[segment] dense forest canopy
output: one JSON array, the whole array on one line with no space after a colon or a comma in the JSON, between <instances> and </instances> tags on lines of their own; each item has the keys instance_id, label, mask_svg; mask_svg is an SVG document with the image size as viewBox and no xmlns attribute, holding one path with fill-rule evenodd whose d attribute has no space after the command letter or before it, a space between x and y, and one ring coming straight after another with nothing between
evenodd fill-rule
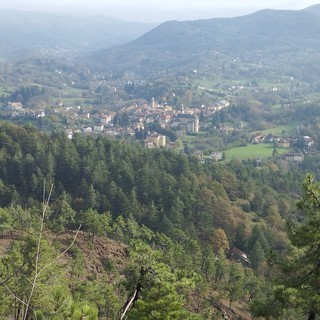
<instances>
[{"instance_id":1,"label":"dense forest canopy","mask_svg":"<svg viewBox=\"0 0 320 320\"><path fill-rule=\"evenodd\" d=\"M196 157L163 149L147 150L135 142L129 143L100 136L96 138L78 134L71 140L62 133L44 134L29 125L22 127L2 122L0 128L0 171L1 229L2 237L11 239L12 246L2 258L0 267L3 271L1 279L6 285L0 287L4 296L13 289L13 295L3 300L3 315L17 314L15 319L20 319L24 312L31 320L33 311L45 318L52 312L43 310L38 286L32 289L19 278L27 274L30 279L42 266L46 271L33 278L41 284L41 290L45 290L52 280L52 272L60 268L61 278L45 297L49 299L69 299L69 307L60 313L74 320L72 310L76 313L86 308L92 312L92 318L114 319L116 312L120 310L130 292L137 292L139 285L141 298L130 311L129 319L141 319L146 312L152 312L156 319L163 319L163 313L156 315L162 304L167 306L167 318L182 319L207 319L209 314L223 313L226 307L219 302L221 298L227 299L230 309L235 302L249 304L252 299L268 289L263 279L270 276L269 265L271 254L282 255L287 252L289 243L285 230L285 220L300 221L301 213L295 209L295 197L301 193L302 172L284 162L272 161L257 165L251 162L234 161L227 164L201 164ZM128 245L127 267L115 268L113 260L106 260L103 270L94 277L110 276L104 292L86 293L86 284L101 286L90 274L80 270L86 270L84 252L76 245L70 247L67 254L74 269L63 272L62 262L54 259L62 250L60 240L68 234L78 236L80 230L85 236L85 247L97 242L105 236ZM250 266L228 260L229 250L235 247L248 255ZM108 294L108 306L95 300L97 294L101 300L103 294ZM36 265L34 257L40 245L42 254ZM122 285L121 293L116 289L123 277L128 281ZM68 285L62 283L66 273L71 277ZM209 296L215 296L216 301L208 304ZM153 304L156 296L161 298L158 305ZM42 206L44 197L49 200L46 207ZM174 297L171 305L166 302L169 296ZM37 244L38 235L43 235L43 241ZM17 270L14 265L12 259L18 259ZM191 303L196 294L197 304ZM25 307L28 300L30 309Z\"/></svg>"},{"instance_id":2,"label":"dense forest canopy","mask_svg":"<svg viewBox=\"0 0 320 320\"><path fill-rule=\"evenodd\" d=\"M252 221L267 218L270 214L287 215L281 208L286 205L290 207L292 203L292 195L299 193L301 177L297 170L286 168L286 164L270 162L261 167L235 161L228 164L201 165L196 157L161 149L148 150L143 148L137 143L129 143L105 138L101 136L96 139L79 134L70 140L62 133L55 133L50 136L40 132L29 126L19 127L3 122L0 129L1 159L0 175L1 179L1 206L20 205L26 207L37 206L42 200L42 192L45 182L46 190L52 183L54 187L50 205L58 207L63 198L67 199L72 209L79 213L90 208L102 213L109 211L114 219L120 216L126 218L130 217L156 231L161 231L177 239L192 234L196 237L206 241L214 228L224 228L230 242L234 241L237 227L240 222L251 225ZM280 222L264 227L281 229L284 225ZM256 218L252 219L253 212Z\"/></svg>"}]
</instances>

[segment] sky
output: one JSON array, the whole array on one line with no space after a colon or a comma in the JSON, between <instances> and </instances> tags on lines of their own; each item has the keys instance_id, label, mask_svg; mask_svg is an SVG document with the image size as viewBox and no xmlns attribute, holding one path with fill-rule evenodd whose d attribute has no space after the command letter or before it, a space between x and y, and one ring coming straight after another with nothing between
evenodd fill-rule
<instances>
[{"instance_id":1,"label":"sky","mask_svg":"<svg viewBox=\"0 0 320 320\"><path fill-rule=\"evenodd\" d=\"M71 12L96 14L115 17L130 21L152 22L154 23L172 20L189 20L204 19L220 17L229 17L238 16L251 13L265 8L274 9L282 9L299 10L315 4L320 3L320 0L246 0L143 0L0 0L0 9L10 9L31 10L57 12Z\"/></svg>"}]
</instances>

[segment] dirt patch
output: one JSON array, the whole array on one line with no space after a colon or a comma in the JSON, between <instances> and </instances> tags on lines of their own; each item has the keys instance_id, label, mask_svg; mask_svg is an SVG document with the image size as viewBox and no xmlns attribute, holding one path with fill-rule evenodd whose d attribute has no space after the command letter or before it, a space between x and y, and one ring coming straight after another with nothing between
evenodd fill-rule
<instances>
[{"instance_id":1,"label":"dirt patch","mask_svg":"<svg viewBox=\"0 0 320 320\"><path fill-rule=\"evenodd\" d=\"M218 304L217 303L217 308L221 313L224 320L251 320L253 319L247 309L247 305L243 305L240 303L234 303L230 309L229 306L229 302L225 300L220 300Z\"/></svg>"},{"instance_id":2,"label":"dirt patch","mask_svg":"<svg viewBox=\"0 0 320 320\"><path fill-rule=\"evenodd\" d=\"M110 239L106 237L95 237L94 242L81 232L80 232L76 238L74 244L66 253L60 256L57 262L64 267L67 276L71 269L72 259L73 259L72 252L76 246L83 254L84 262L83 278L100 278L107 273L111 279L114 273L122 273L127 264L128 258L128 250L127 246L119 242ZM76 236L76 231L72 232L67 232L55 235L50 232L45 232L44 237L46 239L59 249L58 249L61 254L68 248ZM10 234L5 234L0 237L0 257L10 250L14 241L19 241L22 235L17 233L12 233Z\"/></svg>"},{"instance_id":3,"label":"dirt patch","mask_svg":"<svg viewBox=\"0 0 320 320\"><path fill-rule=\"evenodd\" d=\"M84 261L84 277L94 277L99 278L105 274L109 266L111 266L121 274L127 264L128 256L128 251L127 246L123 244L105 237L95 237L94 242L81 232L80 232L77 237L73 246L78 248L83 253ZM54 241L58 241L61 246L60 251L63 252L71 243L75 237L76 233L72 232L73 233L66 233L55 236ZM70 266L72 258L71 254L72 248L61 258L60 262L65 263L67 268Z\"/></svg>"},{"instance_id":4,"label":"dirt patch","mask_svg":"<svg viewBox=\"0 0 320 320\"><path fill-rule=\"evenodd\" d=\"M11 237L5 235L0 238L0 256L3 256L10 248L12 244L12 240Z\"/></svg>"}]
</instances>

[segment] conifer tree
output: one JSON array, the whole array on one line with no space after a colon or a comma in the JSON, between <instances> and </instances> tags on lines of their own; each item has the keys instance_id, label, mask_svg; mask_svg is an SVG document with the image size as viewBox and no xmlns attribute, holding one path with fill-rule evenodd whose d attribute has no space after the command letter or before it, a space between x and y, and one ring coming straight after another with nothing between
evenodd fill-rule
<instances>
[{"instance_id":1,"label":"conifer tree","mask_svg":"<svg viewBox=\"0 0 320 320\"><path fill-rule=\"evenodd\" d=\"M315 181L311 175L307 175L304 182L304 196L297 205L303 212L305 216L303 222L299 225L292 223L288 223L288 235L291 242L290 253L279 264L281 273L278 276L272 292L266 293L265 296L255 300L252 305L252 310L255 316L263 316L269 318L278 318L289 312L296 312L295 318L314 320L320 315L320 294L319 290L320 284L320 227L320 183Z\"/></svg>"},{"instance_id":2,"label":"conifer tree","mask_svg":"<svg viewBox=\"0 0 320 320\"><path fill-rule=\"evenodd\" d=\"M305 213L305 221L300 225L290 224L288 234L293 246L291 255L285 262L283 266L283 270L286 277L284 282L285 290L293 293L303 311L308 314L308 320L313 320L320 315L320 294L319 290L320 284L320 198L320 183L315 181L311 175L307 175L304 182L304 196L297 206Z\"/></svg>"}]
</instances>

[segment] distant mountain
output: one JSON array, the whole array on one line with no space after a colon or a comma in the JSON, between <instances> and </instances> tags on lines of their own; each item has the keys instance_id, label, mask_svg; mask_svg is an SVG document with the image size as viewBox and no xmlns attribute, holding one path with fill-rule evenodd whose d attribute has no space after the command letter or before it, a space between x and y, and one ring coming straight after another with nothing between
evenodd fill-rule
<instances>
[{"instance_id":1,"label":"distant mountain","mask_svg":"<svg viewBox=\"0 0 320 320\"><path fill-rule=\"evenodd\" d=\"M320 51L320 20L318 14L320 6L318 5L300 11L282 10L263 10L249 15L232 18L219 18L206 20L188 21L170 21L162 24L130 43L119 47L107 50L101 50L89 58L110 68L122 68L145 69L150 71L183 66L191 64L208 63L215 52L238 55L244 55L259 52L276 54L280 52L293 52L307 49Z\"/></svg>"},{"instance_id":2,"label":"distant mountain","mask_svg":"<svg viewBox=\"0 0 320 320\"><path fill-rule=\"evenodd\" d=\"M317 5L313 5L304 9L304 11L310 12L315 14L320 15L320 4L315 4Z\"/></svg>"},{"instance_id":3,"label":"distant mountain","mask_svg":"<svg viewBox=\"0 0 320 320\"><path fill-rule=\"evenodd\" d=\"M64 48L76 50L92 50L100 48L123 44L135 39L156 26L157 25L123 21L118 19L100 16L92 16L70 15L38 12L11 10L0 10L0 26L1 52L51 48L58 46Z\"/></svg>"}]
</instances>

